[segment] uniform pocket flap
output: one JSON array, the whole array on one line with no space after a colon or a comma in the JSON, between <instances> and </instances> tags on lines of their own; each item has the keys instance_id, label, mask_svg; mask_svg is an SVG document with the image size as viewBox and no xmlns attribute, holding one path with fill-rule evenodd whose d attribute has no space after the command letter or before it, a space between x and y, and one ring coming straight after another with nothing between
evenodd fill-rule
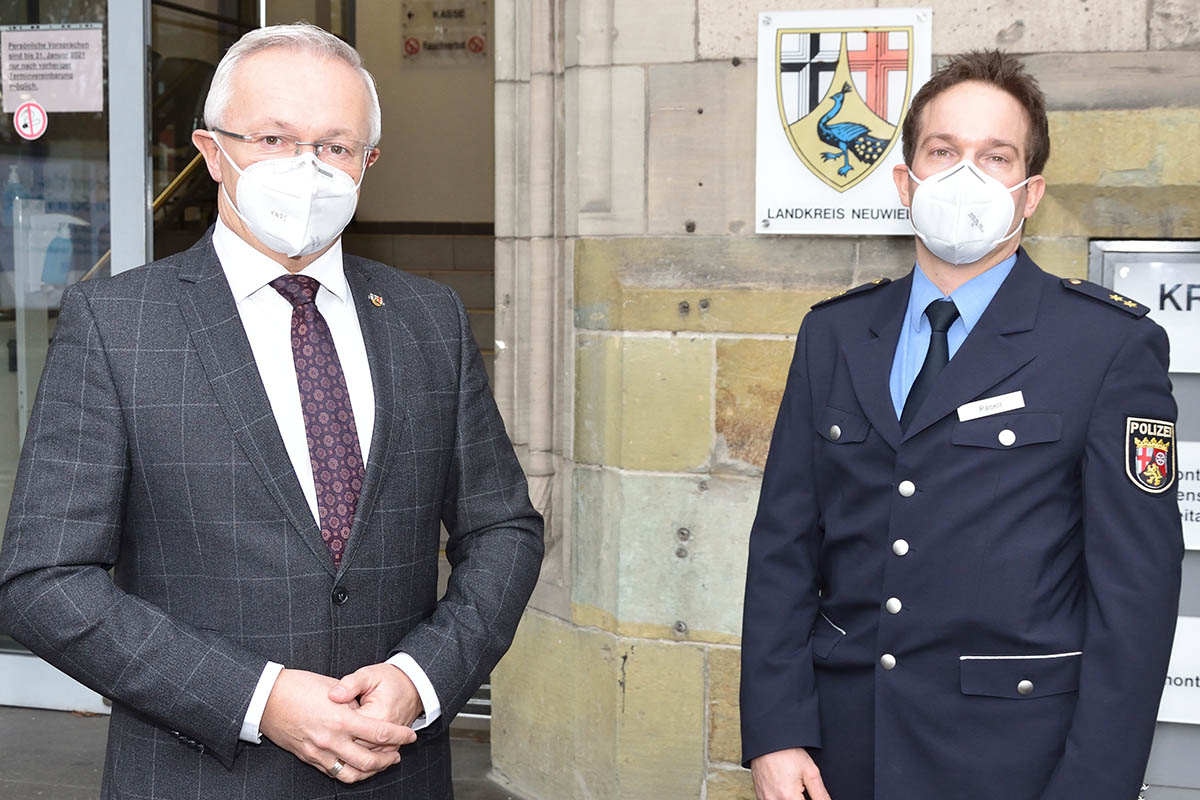
<instances>
[{"instance_id":1,"label":"uniform pocket flap","mask_svg":"<svg viewBox=\"0 0 1200 800\"><path fill-rule=\"evenodd\" d=\"M1048 655L1028 656L960 656L961 689L963 694L1018 699L1028 699L1077 691L1079 687L1081 652Z\"/></svg>"},{"instance_id":2,"label":"uniform pocket flap","mask_svg":"<svg viewBox=\"0 0 1200 800\"><path fill-rule=\"evenodd\" d=\"M823 613L819 613L816 619L811 636L811 644L814 655L824 659L828 658L834 648L845 635L845 631L830 621Z\"/></svg>"},{"instance_id":3,"label":"uniform pocket flap","mask_svg":"<svg viewBox=\"0 0 1200 800\"><path fill-rule=\"evenodd\" d=\"M865 439L870 427L868 420L864 417L829 406L827 405L819 419L818 434L828 441L838 444L856 443L861 442Z\"/></svg>"},{"instance_id":4,"label":"uniform pocket flap","mask_svg":"<svg viewBox=\"0 0 1200 800\"><path fill-rule=\"evenodd\" d=\"M952 434L953 444L998 449L1008 449L1033 444L1057 441L1062 437L1062 414L1057 412L1023 412L992 416L957 423Z\"/></svg>"}]
</instances>

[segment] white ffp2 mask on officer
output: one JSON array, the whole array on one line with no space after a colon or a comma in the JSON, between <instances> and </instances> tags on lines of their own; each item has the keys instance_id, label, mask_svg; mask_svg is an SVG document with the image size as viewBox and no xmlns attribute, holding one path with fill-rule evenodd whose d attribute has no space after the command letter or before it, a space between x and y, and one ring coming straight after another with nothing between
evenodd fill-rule
<instances>
[{"instance_id":1,"label":"white ffp2 mask on officer","mask_svg":"<svg viewBox=\"0 0 1200 800\"><path fill-rule=\"evenodd\" d=\"M921 181L909 169L909 175L918 186L913 195L910 221L916 234L933 254L944 261L958 265L972 263L981 259L1003 242L1016 235L1024 222L1010 233L1008 229L1015 214L1011 193L1026 184L1029 178L1011 187L1006 187L999 181L983 173L974 163L963 161Z\"/></svg>"},{"instance_id":2,"label":"white ffp2 mask on officer","mask_svg":"<svg viewBox=\"0 0 1200 800\"><path fill-rule=\"evenodd\" d=\"M253 163L243 170L231 159L218 140L213 139L239 176L234 211L256 238L270 249L291 257L300 257L320 251L333 242L349 222L355 211L362 178L356 183L346 172L321 162L311 151L288 158L267 159ZM222 181L222 189L228 201L229 195Z\"/></svg>"}]
</instances>

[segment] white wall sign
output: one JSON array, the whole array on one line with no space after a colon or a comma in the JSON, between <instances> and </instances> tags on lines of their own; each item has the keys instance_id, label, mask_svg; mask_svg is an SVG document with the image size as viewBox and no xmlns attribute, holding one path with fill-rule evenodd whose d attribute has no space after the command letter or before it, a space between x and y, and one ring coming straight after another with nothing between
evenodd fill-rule
<instances>
[{"instance_id":1,"label":"white wall sign","mask_svg":"<svg viewBox=\"0 0 1200 800\"><path fill-rule=\"evenodd\" d=\"M1200 348L1193 345L1200 340L1200 258L1190 263L1175 261L1144 261L1115 264L1114 291L1150 307L1149 316L1165 329L1172 344L1170 370L1174 372L1200 373Z\"/></svg>"},{"instance_id":2,"label":"white wall sign","mask_svg":"<svg viewBox=\"0 0 1200 800\"><path fill-rule=\"evenodd\" d=\"M1200 724L1200 617L1180 616L1178 620L1171 658L1158 716L1158 721L1191 724Z\"/></svg>"},{"instance_id":3,"label":"white wall sign","mask_svg":"<svg viewBox=\"0 0 1200 800\"><path fill-rule=\"evenodd\" d=\"M1200 442L1186 441L1178 441L1177 446L1177 459L1176 463L1177 477L1177 494L1186 550L1200 550Z\"/></svg>"},{"instance_id":4,"label":"white wall sign","mask_svg":"<svg viewBox=\"0 0 1200 800\"><path fill-rule=\"evenodd\" d=\"M491 57L488 36L489 10L487 0L406 0L402 7L402 21L401 42L406 62L439 63L484 63Z\"/></svg>"},{"instance_id":5,"label":"white wall sign","mask_svg":"<svg viewBox=\"0 0 1200 800\"><path fill-rule=\"evenodd\" d=\"M3 113L13 113L26 102L35 101L48 112L95 112L103 110L104 97L103 72L103 25L97 24L9 26L0 27L0 80L3 86Z\"/></svg>"},{"instance_id":6,"label":"white wall sign","mask_svg":"<svg viewBox=\"0 0 1200 800\"><path fill-rule=\"evenodd\" d=\"M903 162L900 141L901 126L913 97L931 73L931 11L927 9L871 9L855 11L766 12L759 15L756 166L756 232L778 234L902 235L911 233L908 210L901 205L892 177L892 167Z\"/></svg>"}]
</instances>

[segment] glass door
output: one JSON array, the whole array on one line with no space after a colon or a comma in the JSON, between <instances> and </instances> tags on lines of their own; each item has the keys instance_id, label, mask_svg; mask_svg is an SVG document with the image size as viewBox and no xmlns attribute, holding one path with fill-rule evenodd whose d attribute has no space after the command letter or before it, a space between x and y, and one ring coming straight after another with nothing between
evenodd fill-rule
<instances>
[{"instance_id":1,"label":"glass door","mask_svg":"<svg viewBox=\"0 0 1200 800\"><path fill-rule=\"evenodd\" d=\"M158 259L187 249L199 239L215 221L217 187L208 174L201 156L191 142L191 131L203 125L203 106L217 63L229 47L245 33L259 26L260 3L254 0L150 0L150 135L151 189L153 198L153 256Z\"/></svg>"},{"instance_id":2,"label":"glass door","mask_svg":"<svg viewBox=\"0 0 1200 800\"><path fill-rule=\"evenodd\" d=\"M0 370L0 531L6 522L20 449L65 286L87 277L107 274L111 241L108 119L105 87L107 72L107 4L105 0L0 0L0 94L4 111L0 131L0 339L4 344L4 365ZM103 711L101 698L33 656L0 631L0 704Z\"/></svg>"},{"instance_id":3,"label":"glass door","mask_svg":"<svg viewBox=\"0 0 1200 800\"><path fill-rule=\"evenodd\" d=\"M0 96L3 102L0 138L0 341L6 345L0 376L0 538L7 520L21 445L65 287L77 281L95 279L189 247L214 219L216 189L189 139L199 121L213 71L222 54L238 37L259 24L259 0L0 0ZM39 659L0 630L0 705L106 712L104 699Z\"/></svg>"},{"instance_id":4,"label":"glass door","mask_svg":"<svg viewBox=\"0 0 1200 800\"><path fill-rule=\"evenodd\" d=\"M0 369L0 545L10 506L20 450L64 289L74 282L102 277L185 249L199 239L216 218L216 188L189 137L203 119L203 105L217 63L233 41L263 23L309 19L338 34L354 30L354 0L55 0L0 0L0 199L0 339L5 366ZM0 705L107 712L107 701L30 653L0 629Z\"/></svg>"}]
</instances>

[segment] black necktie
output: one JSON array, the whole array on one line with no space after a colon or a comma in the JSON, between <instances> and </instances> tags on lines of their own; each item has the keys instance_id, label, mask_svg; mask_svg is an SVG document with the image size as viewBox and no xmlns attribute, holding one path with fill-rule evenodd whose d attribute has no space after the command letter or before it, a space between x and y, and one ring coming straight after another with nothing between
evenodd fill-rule
<instances>
[{"instance_id":1,"label":"black necktie","mask_svg":"<svg viewBox=\"0 0 1200 800\"><path fill-rule=\"evenodd\" d=\"M949 328L958 317L959 313L953 301L935 300L926 308L925 313L931 324L931 332L928 350L921 369L914 382L904 405L900 421L902 431L906 431L933 385L937 377L947 364L949 359L947 332Z\"/></svg>"}]
</instances>

